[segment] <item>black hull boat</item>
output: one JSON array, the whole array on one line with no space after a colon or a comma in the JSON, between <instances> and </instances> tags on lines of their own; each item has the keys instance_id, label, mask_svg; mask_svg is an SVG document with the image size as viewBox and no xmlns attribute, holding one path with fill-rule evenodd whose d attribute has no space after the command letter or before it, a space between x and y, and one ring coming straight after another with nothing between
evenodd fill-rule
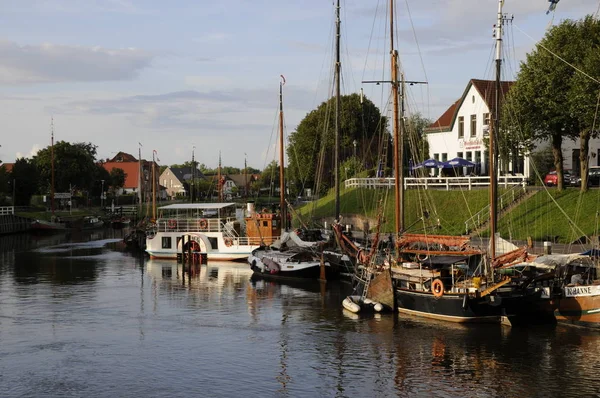
<instances>
[{"instance_id":1,"label":"black hull boat","mask_svg":"<svg viewBox=\"0 0 600 398\"><path fill-rule=\"evenodd\" d=\"M431 292L419 291L404 289L395 289L395 297L397 306L400 313L459 323L500 323L502 312L501 302L493 296L481 297L477 298L462 294L445 294L441 297L437 297Z\"/></svg>"},{"instance_id":2,"label":"black hull boat","mask_svg":"<svg viewBox=\"0 0 600 398\"><path fill-rule=\"evenodd\" d=\"M317 255L309 251L303 250L296 252L292 251L286 252L282 252L258 249L253 252L248 258L248 262L255 275L259 276L266 279L277 280L296 279L315 280L322 279L329 280L338 278L340 274L339 267L330 265L327 261L321 262Z\"/></svg>"}]
</instances>

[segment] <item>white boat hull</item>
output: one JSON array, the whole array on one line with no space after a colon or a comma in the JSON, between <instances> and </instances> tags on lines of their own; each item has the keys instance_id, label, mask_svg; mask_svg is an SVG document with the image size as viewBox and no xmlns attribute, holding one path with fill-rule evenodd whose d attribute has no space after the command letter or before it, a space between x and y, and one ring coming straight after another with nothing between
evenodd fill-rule
<instances>
[{"instance_id":1,"label":"white boat hull","mask_svg":"<svg viewBox=\"0 0 600 398\"><path fill-rule=\"evenodd\" d=\"M227 239L221 232L208 232L204 233L196 232L158 232L152 237L147 238L146 243L146 251L151 258L164 259L176 259L178 254L183 252L181 236L183 236L186 243L190 240L197 243L197 251L207 254L208 260L223 260L227 261L246 260L253 250L259 247L258 245L251 245L239 244L238 239Z\"/></svg>"}]
</instances>

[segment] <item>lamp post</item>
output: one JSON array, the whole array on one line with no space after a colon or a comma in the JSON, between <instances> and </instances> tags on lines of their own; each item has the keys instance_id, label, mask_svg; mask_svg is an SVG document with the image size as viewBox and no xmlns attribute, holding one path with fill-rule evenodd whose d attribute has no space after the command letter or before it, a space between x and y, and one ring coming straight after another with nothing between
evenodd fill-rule
<instances>
[{"instance_id":1,"label":"lamp post","mask_svg":"<svg viewBox=\"0 0 600 398\"><path fill-rule=\"evenodd\" d=\"M103 209L104 193L104 180L101 180L101 209Z\"/></svg>"},{"instance_id":2,"label":"lamp post","mask_svg":"<svg viewBox=\"0 0 600 398\"><path fill-rule=\"evenodd\" d=\"M353 153L355 159L356 157L356 152L357 144L357 140L355 140L357 139L353 140L353 151L354 151Z\"/></svg>"}]
</instances>

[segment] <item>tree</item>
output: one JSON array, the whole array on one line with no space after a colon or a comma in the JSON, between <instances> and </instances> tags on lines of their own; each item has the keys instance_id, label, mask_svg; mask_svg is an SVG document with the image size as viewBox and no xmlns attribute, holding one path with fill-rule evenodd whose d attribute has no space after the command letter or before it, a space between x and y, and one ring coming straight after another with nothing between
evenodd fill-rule
<instances>
[{"instance_id":1,"label":"tree","mask_svg":"<svg viewBox=\"0 0 600 398\"><path fill-rule=\"evenodd\" d=\"M114 196L118 190L124 186L127 175L122 168L113 168L110 172L110 185L112 189L113 193Z\"/></svg>"},{"instance_id":2,"label":"tree","mask_svg":"<svg viewBox=\"0 0 600 398\"><path fill-rule=\"evenodd\" d=\"M408 166L408 159L412 160L413 164L421 163L422 162L429 158L429 145L424 133L425 128L432 124L431 120L422 116L420 113L416 113L409 116L405 124L404 147L404 158Z\"/></svg>"},{"instance_id":3,"label":"tree","mask_svg":"<svg viewBox=\"0 0 600 398\"><path fill-rule=\"evenodd\" d=\"M18 206L29 206L31 198L38 190L38 178L39 180L38 170L33 159L21 158L16 160L11 173L13 179L17 182L14 188L15 192L15 204Z\"/></svg>"},{"instance_id":4,"label":"tree","mask_svg":"<svg viewBox=\"0 0 600 398\"><path fill-rule=\"evenodd\" d=\"M64 141L60 141L55 144L53 149L49 146L41 150L33 157L33 161L39 172L40 192L43 193L49 192L52 178L52 149L54 152L54 169L55 173L54 184L55 192L68 192L69 188L76 188L82 190L90 190L95 185L95 181L89 177L94 175L96 167L96 146L90 143L78 143L72 144Z\"/></svg>"},{"instance_id":5,"label":"tree","mask_svg":"<svg viewBox=\"0 0 600 398\"><path fill-rule=\"evenodd\" d=\"M316 109L307 114L290 136L287 149L289 168L286 178L296 183L300 189L305 186L314 186L321 192L334 185L334 178L335 106L335 99L333 98L323 103ZM340 164L350 157L354 156L354 141L357 140L356 152L365 168L376 168L381 160L385 141L389 142L390 136L387 130L387 119L382 116L378 108L368 99L364 96L362 103L358 93L341 97L340 126ZM391 156L387 156L387 163L391 164ZM391 153L391 146L387 145L388 153Z\"/></svg>"},{"instance_id":6,"label":"tree","mask_svg":"<svg viewBox=\"0 0 600 398\"><path fill-rule=\"evenodd\" d=\"M582 180L582 190L587 190L588 151L589 139L598 132L593 130L596 104L600 87L593 79L600 79L600 23L589 16L579 21L567 20L549 30L545 36L522 64L516 81L509 93L504 105L503 120L501 132L505 145L511 146L524 138L530 143L536 140L547 140L551 143L555 166L558 176L558 189L563 190L563 167L562 142L566 139L581 138L580 165Z\"/></svg>"},{"instance_id":7,"label":"tree","mask_svg":"<svg viewBox=\"0 0 600 398\"><path fill-rule=\"evenodd\" d=\"M278 162L274 160L266 166L261 175L260 182L260 186L264 188L269 188L269 193L274 196L275 190L279 188L279 179L280 175L279 170L279 166Z\"/></svg>"}]
</instances>

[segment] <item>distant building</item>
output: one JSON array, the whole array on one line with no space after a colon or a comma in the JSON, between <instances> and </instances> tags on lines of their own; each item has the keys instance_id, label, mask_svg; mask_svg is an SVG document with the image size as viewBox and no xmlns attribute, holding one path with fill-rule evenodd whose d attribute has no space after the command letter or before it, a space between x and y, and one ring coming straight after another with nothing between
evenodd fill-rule
<instances>
[{"instance_id":1,"label":"distant building","mask_svg":"<svg viewBox=\"0 0 600 398\"><path fill-rule=\"evenodd\" d=\"M466 159L476 165L472 170L464 168L462 173L473 173L477 175L489 175L489 154L486 145L490 130L493 126L495 107L495 81L487 80L471 79L461 97L454 103L432 124L425 129L429 146L430 157L440 161L447 161L455 157ZM500 170L504 169L509 173L530 176L534 173L529 161L529 154L517 149L512 155L507 165L499 165ZM579 140L567 140L563 140L562 147L565 169L571 169L576 175L580 169L579 156ZM590 149L589 153L590 165L600 165L600 139L592 139L590 143ZM512 85L511 81L501 81L500 99L501 103ZM541 150L549 145L549 141L536 141L534 151ZM433 169L432 173L436 174L440 171ZM544 174L547 170L540 170Z\"/></svg>"},{"instance_id":2,"label":"distant building","mask_svg":"<svg viewBox=\"0 0 600 398\"><path fill-rule=\"evenodd\" d=\"M153 162L144 160L144 159L139 160L132 155L124 152L120 152L111 159L107 159L102 165L109 173L115 168L121 169L126 173L125 184L118 194L132 193L137 195L141 190L141 195L143 202L148 202L152 200L152 170ZM155 186L157 197L160 197L159 180L159 165L154 161ZM105 185L105 189L109 186ZM140 180L140 174L142 177Z\"/></svg>"},{"instance_id":3,"label":"distant building","mask_svg":"<svg viewBox=\"0 0 600 398\"><path fill-rule=\"evenodd\" d=\"M194 175L192 175L193 167L167 167L159 177L160 183L165 187L167 196L171 198L175 198L178 196L189 196L190 194L188 190L191 182L192 178L205 180L206 178L202 172L198 169L195 170Z\"/></svg>"},{"instance_id":4,"label":"distant building","mask_svg":"<svg viewBox=\"0 0 600 398\"><path fill-rule=\"evenodd\" d=\"M14 165L14 163L2 163L0 166L0 168L4 168L6 172L11 173L13 169Z\"/></svg>"}]
</instances>

